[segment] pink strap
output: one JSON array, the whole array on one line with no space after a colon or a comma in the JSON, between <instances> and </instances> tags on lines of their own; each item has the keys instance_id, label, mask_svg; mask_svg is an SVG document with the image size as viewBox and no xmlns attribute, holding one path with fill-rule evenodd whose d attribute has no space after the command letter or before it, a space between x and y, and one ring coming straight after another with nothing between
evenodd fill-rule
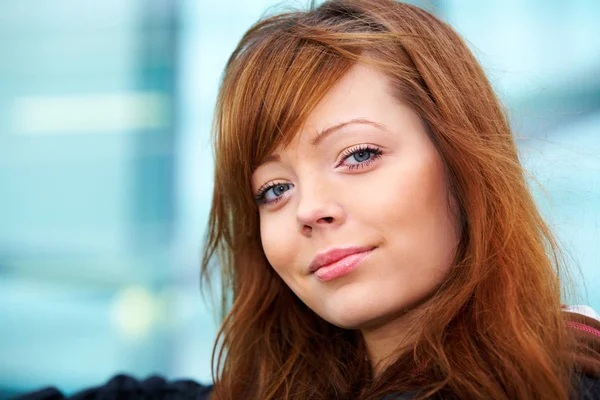
<instances>
[{"instance_id":1,"label":"pink strap","mask_svg":"<svg viewBox=\"0 0 600 400\"><path fill-rule=\"evenodd\" d=\"M598 330L594 328L584 324L572 321L567 321L567 325L572 328L590 333L598 337L600 337L600 330Z\"/></svg>"}]
</instances>

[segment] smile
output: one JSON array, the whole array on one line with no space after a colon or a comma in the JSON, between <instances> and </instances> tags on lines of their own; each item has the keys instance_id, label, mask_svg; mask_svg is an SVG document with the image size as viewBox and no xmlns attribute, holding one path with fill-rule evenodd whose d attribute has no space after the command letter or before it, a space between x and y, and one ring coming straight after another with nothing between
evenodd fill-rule
<instances>
[{"instance_id":1,"label":"smile","mask_svg":"<svg viewBox=\"0 0 600 400\"><path fill-rule=\"evenodd\" d=\"M343 248L334 248L318 255L314 258L309 267L309 272L313 273L320 281L329 281L348 274L358 267L362 261L368 257L374 249L374 247L347 247Z\"/></svg>"}]
</instances>

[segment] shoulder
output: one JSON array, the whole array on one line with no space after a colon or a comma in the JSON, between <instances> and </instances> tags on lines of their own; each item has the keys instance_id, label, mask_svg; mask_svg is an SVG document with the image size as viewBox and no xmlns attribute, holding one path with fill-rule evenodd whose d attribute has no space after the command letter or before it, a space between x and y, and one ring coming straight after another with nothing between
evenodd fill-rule
<instances>
[{"instance_id":1,"label":"shoulder","mask_svg":"<svg viewBox=\"0 0 600 400\"><path fill-rule=\"evenodd\" d=\"M592 379L600 379L600 321L582 314L565 312L567 319L566 323L574 337L575 341L575 346L573 349L573 354L575 358L576 369L581 376L593 377Z\"/></svg>"},{"instance_id":2,"label":"shoulder","mask_svg":"<svg viewBox=\"0 0 600 400\"><path fill-rule=\"evenodd\" d=\"M74 400L92 400L97 399L108 400L149 399L181 400L185 399L208 400L213 386L205 386L191 380L186 380L168 381L159 376L152 376L144 380L139 380L127 375L117 375L103 385L86 389L68 397ZM46 388L17 397L15 400L58 400L68 398L56 388Z\"/></svg>"}]
</instances>

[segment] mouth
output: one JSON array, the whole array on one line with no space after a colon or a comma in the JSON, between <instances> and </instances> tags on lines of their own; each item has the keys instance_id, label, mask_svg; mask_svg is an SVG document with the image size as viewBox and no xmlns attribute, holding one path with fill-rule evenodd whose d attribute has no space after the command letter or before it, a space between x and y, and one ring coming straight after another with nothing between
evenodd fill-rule
<instances>
[{"instance_id":1,"label":"mouth","mask_svg":"<svg viewBox=\"0 0 600 400\"><path fill-rule=\"evenodd\" d=\"M319 279L323 281L328 281L347 274L356 269L363 260L368 257L375 247L344 247L340 248L333 248L325 252L318 254L313 260L309 266L309 272L315 275Z\"/></svg>"}]
</instances>

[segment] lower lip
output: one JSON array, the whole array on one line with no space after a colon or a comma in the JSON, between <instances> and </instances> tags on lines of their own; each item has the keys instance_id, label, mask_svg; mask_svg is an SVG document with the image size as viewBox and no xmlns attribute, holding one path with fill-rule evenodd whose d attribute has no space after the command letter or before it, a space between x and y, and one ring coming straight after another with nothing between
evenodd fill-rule
<instances>
[{"instance_id":1,"label":"lower lip","mask_svg":"<svg viewBox=\"0 0 600 400\"><path fill-rule=\"evenodd\" d=\"M320 268L314 272L318 279L322 281L329 281L348 274L358 267L361 262L371 254L372 250L353 254L345 257L331 264Z\"/></svg>"}]
</instances>

